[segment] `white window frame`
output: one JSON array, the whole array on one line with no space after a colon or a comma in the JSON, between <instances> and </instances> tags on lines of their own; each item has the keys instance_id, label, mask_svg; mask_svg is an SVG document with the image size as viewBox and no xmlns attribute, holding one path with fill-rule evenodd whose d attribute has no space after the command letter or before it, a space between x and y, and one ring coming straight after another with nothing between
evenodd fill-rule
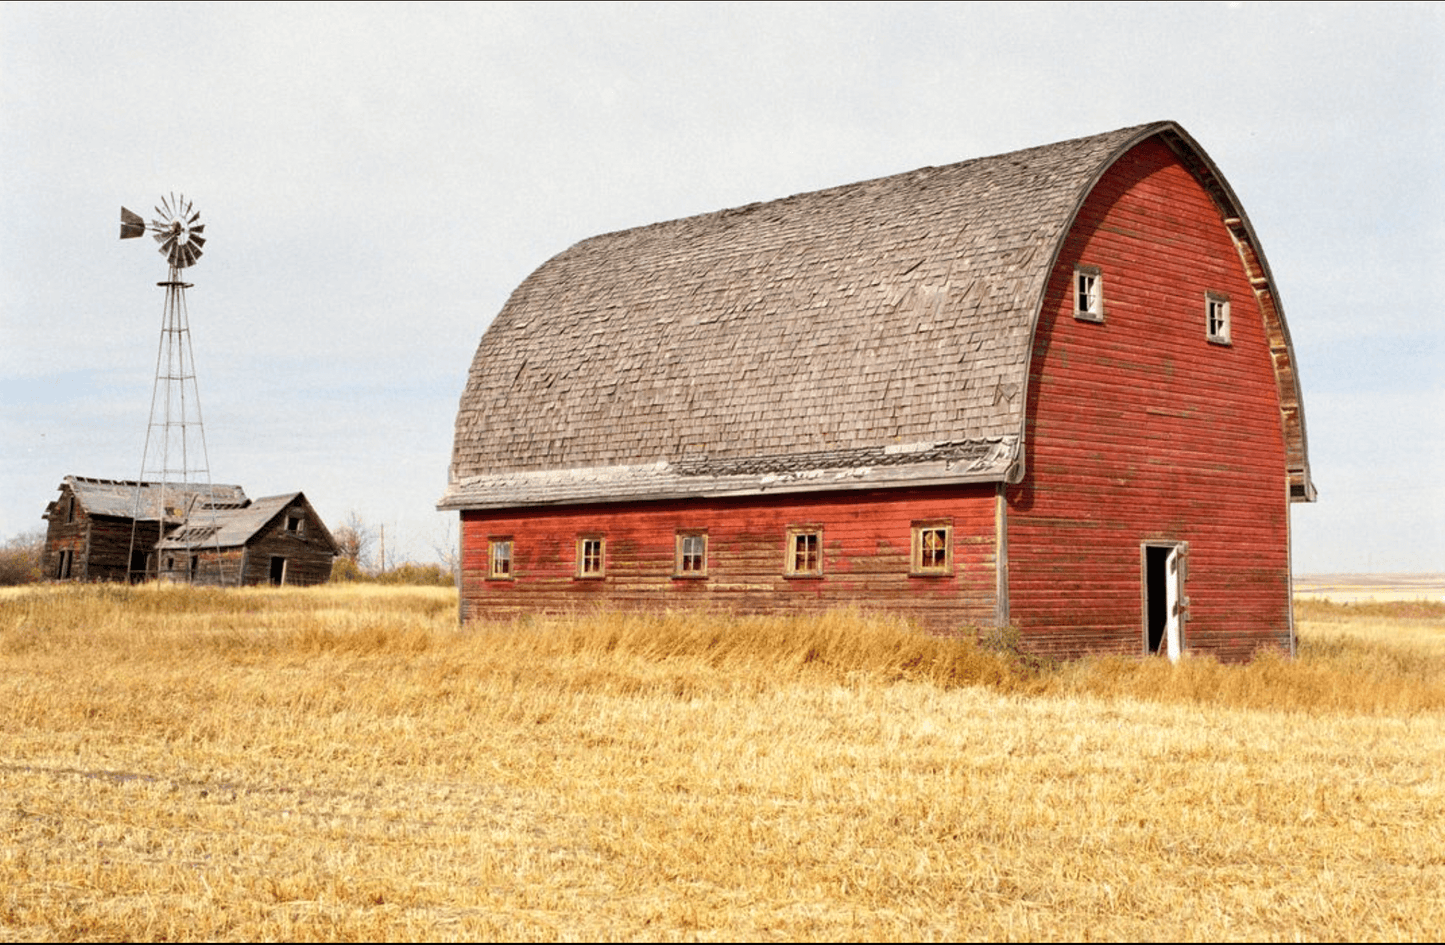
<instances>
[{"instance_id":1,"label":"white window frame","mask_svg":"<svg viewBox=\"0 0 1445 945\"><path fill-rule=\"evenodd\" d=\"M606 555L606 542L604 537L591 535L589 536L579 536L577 540L577 568L576 577L580 579L597 579L605 577Z\"/></svg>"},{"instance_id":2,"label":"white window frame","mask_svg":"<svg viewBox=\"0 0 1445 945\"><path fill-rule=\"evenodd\" d=\"M785 576L791 578L821 578L823 574L823 529L817 526L796 526L788 529L785 553Z\"/></svg>"},{"instance_id":3,"label":"white window frame","mask_svg":"<svg viewBox=\"0 0 1445 945\"><path fill-rule=\"evenodd\" d=\"M954 571L954 537L952 521L926 521L914 523L912 527L910 562L910 574L914 576L951 576ZM935 545L940 536L943 544L941 551L942 561L937 560L940 550Z\"/></svg>"},{"instance_id":4,"label":"white window frame","mask_svg":"<svg viewBox=\"0 0 1445 945\"><path fill-rule=\"evenodd\" d=\"M675 578L699 579L708 577L708 537L706 531L696 530L681 530L676 533L675 542Z\"/></svg>"},{"instance_id":5,"label":"white window frame","mask_svg":"<svg viewBox=\"0 0 1445 945\"><path fill-rule=\"evenodd\" d=\"M514 580L514 540L509 537L489 538L488 547L489 554L487 579L492 580Z\"/></svg>"},{"instance_id":6,"label":"white window frame","mask_svg":"<svg viewBox=\"0 0 1445 945\"><path fill-rule=\"evenodd\" d=\"M1208 291L1205 295L1206 335L1209 342L1222 345L1231 345L1231 330L1230 300L1228 296L1218 292Z\"/></svg>"},{"instance_id":7,"label":"white window frame","mask_svg":"<svg viewBox=\"0 0 1445 945\"><path fill-rule=\"evenodd\" d=\"M1103 284L1102 271L1098 266L1077 265L1074 270L1073 279L1074 315L1076 319L1103 324L1104 318Z\"/></svg>"}]
</instances>

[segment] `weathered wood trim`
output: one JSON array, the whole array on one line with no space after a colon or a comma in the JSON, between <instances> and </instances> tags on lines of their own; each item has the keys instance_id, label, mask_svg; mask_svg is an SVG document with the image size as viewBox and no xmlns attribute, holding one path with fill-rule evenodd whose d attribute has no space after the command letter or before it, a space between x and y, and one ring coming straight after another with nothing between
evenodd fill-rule
<instances>
[{"instance_id":1,"label":"weathered wood trim","mask_svg":"<svg viewBox=\"0 0 1445 945\"><path fill-rule=\"evenodd\" d=\"M996 486L995 499L996 591L996 606L994 624L997 628L1007 627L1010 621L1009 604L1009 594L1008 507L1005 485L1001 483Z\"/></svg>"}]
</instances>

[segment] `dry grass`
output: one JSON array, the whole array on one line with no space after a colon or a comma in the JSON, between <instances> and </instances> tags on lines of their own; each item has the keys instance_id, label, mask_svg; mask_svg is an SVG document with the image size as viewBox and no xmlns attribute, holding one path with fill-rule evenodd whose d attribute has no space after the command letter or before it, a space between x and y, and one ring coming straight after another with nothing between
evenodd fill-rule
<instances>
[{"instance_id":1,"label":"dry grass","mask_svg":"<svg viewBox=\"0 0 1445 945\"><path fill-rule=\"evenodd\" d=\"M1445 925L1445 611L1372 611L1326 604L1301 606L1301 660L1264 659L1244 667L1109 660L1041 668L968 644L923 638L892 622L843 613L819 620L601 616L459 631L448 590L362 586L301 591L53 588L0 597L0 937L15 939L673 939L1203 938L1433 939Z\"/></svg>"}]
</instances>

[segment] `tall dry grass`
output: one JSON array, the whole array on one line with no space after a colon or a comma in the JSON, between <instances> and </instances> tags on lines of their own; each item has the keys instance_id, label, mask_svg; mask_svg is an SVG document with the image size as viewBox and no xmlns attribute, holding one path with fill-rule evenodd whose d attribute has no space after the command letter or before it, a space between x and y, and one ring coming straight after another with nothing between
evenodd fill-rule
<instances>
[{"instance_id":1,"label":"tall dry grass","mask_svg":"<svg viewBox=\"0 0 1445 945\"><path fill-rule=\"evenodd\" d=\"M456 628L454 595L442 589L357 587L213 592L178 588L54 588L0 597L0 937L84 939L829 938L1433 938L1445 924L1445 697L1441 690L1442 614L1391 616L1342 609L1302 610L1300 660L1259 659L1249 666L1101 660L1049 668L971 644L925 637L886 619L839 612L820 619L605 615Z\"/></svg>"}]
</instances>

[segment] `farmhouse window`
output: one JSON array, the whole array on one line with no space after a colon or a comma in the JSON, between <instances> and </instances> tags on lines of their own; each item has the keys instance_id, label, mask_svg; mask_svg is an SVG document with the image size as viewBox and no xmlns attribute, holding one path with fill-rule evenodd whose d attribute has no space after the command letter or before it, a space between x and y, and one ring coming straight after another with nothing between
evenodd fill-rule
<instances>
[{"instance_id":1,"label":"farmhouse window","mask_svg":"<svg viewBox=\"0 0 1445 945\"><path fill-rule=\"evenodd\" d=\"M930 576L951 574L953 569L952 526L947 523L920 523L914 525L912 532L912 574Z\"/></svg>"},{"instance_id":2,"label":"farmhouse window","mask_svg":"<svg viewBox=\"0 0 1445 945\"><path fill-rule=\"evenodd\" d=\"M513 575L512 567L513 549L513 541L509 539L492 539L489 543L490 552L488 578L493 579L511 579Z\"/></svg>"},{"instance_id":3,"label":"farmhouse window","mask_svg":"<svg viewBox=\"0 0 1445 945\"><path fill-rule=\"evenodd\" d=\"M1075 267L1074 282L1074 314L1077 319L1102 323L1104 319L1104 310L1102 296L1102 272L1097 266L1080 266Z\"/></svg>"},{"instance_id":4,"label":"farmhouse window","mask_svg":"<svg viewBox=\"0 0 1445 945\"><path fill-rule=\"evenodd\" d=\"M790 577L822 577L821 538L821 529L813 528L795 528L789 530L787 541L786 575Z\"/></svg>"},{"instance_id":5,"label":"farmhouse window","mask_svg":"<svg viewBox=\"0 0 1445 945\"><path fill-rule=\"evenodd\" d=\"M304 516L299 513L291 513L287 515L286 526L286 531L291 534L298 536L304 536Z\"/></svg>"},{"instance_id":6,"label":"farmhouse window","mask_svg":"<svg viewBox=\"0 0 1445 945\"><path fill-rule=\"evenodd\" d=\"M1211 342L1226 345L1230 344L1230 304L1227 296L1214 292L1206 292L1206 301L1207 338Z\"/></svg>"},{"instance_id":7,"label":"farmhouse window","mask_svg":"<svg viewBox=\"0 0 1445 945\"><path fill-rule=\"evenodd\" d=\"M592 538L579 538L577 544L578 577L585 578L599 578L604 576L605 552L605 539L594 537Z\"/></svg>"},{"instance_id":8,"label":"farmhouse window","mask_svg":"<svg viewBox=\"0 0 1445 945\"><path fill-rule=\"evenodd\" d=\"M676 538L676 577L707 577L707 534L702 532L678 532Z\"/></svg>"}]
</instances>

